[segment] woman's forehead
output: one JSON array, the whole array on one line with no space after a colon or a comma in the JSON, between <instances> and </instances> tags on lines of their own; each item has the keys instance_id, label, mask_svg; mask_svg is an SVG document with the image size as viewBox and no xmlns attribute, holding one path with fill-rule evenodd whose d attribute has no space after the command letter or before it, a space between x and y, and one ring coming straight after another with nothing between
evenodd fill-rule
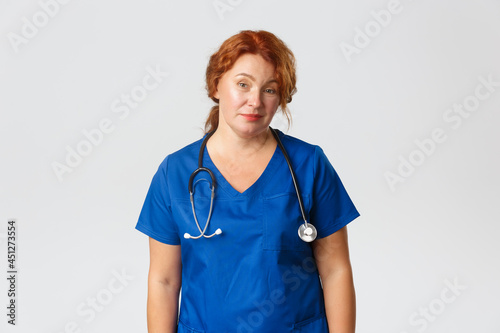
<instances>
[{"instance_id":1,"label":"woman's forehead","mask_svg":"<svg viewBox=\"0 0 500 333\"><path fill-rule=\"evenodd\" d=\"M275 66L271 63L267 61L261 56L247 53L239 57L235 62L231 69L230 69L224 74L229 74L233 77L238 76L243 76L255 81L258 80L272 81L276 81L275 74Z\"/></svg>"}]
</instances>

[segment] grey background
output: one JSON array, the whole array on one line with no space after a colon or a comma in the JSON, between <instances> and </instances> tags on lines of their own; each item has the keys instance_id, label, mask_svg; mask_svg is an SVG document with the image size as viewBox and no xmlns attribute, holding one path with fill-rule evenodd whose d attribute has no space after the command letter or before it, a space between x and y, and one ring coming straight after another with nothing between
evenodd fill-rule
<instances>
[{"instance_id":1,"label":"grey background","mask_svg":"<svg viewBox=\"0 0 500 333\"><path fill-rule=\"evenodd\" d=\"M0 115L0 223L0 267L6 272L6 230L8 218L18 219L18 326L7 325L3 306L1 332L146 332L146 302L148 258L148 238L133 229L153 174L166 155L201 137L204 119L212 103L204 91L204 72L209 55L227 38L243 29L266 29L281 37L295 53L298 65L298 92L290 106L294 122L288 133L324 148L362 215L348 227L357 296L359 332L499 332L498 311L500 269L498 263L500 159L498 154L500 87L496 87L457 128L443 118L448 109L474 95L480 76L500 83L500 2L492 0L458 1L401 0L389 23L371 32L370 43L347 58L340 45L354 44L358 29L378 28L373 14L396 4L392 1L220 1L227 10L219 14L212 1L68 1L43 23L42 4L55 1L0 1ZM53 162L65 163L68 146L74 150L85 138L81 131L96 128L105 117L115 126L70 173L65 173L60 182L53 169ZM112 102L140 86L149 66L170 74L122 120L112 109ZM422 157L414 171L391 188L386 179L386 172L398 173L400 158ZM447 137L428 155L419 154L415 141L429 138L436 127ZM32 23L34 14L44 27L17 47L11 42L14 33L21 37L25 18ZM7 279L0 279L0 304L6 304ZM286 130L284 119L276 118L273 125ZM114 276L125 272L129 279L121 284ZM87 305L92 298L98 299L98 312Z\"/></svg>"}]
</instances>

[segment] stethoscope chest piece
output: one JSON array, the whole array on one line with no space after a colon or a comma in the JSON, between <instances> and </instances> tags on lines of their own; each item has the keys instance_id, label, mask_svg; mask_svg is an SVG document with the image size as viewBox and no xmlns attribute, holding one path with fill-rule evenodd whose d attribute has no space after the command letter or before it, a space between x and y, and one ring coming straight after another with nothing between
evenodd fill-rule
<instances>
[{"instance_id":1,"label":"stethoscope chest piece","mask_svg":"<svg viewBox=\"0 0 500 333\"><path fill-rule=\"evenodd\" d=\"M311 224L307 222L307 227L305 223L300 226L298 230L298 234L301 239L306 242L311 242L315 240L317 236L317 231L315 227Z\"/></svg>"}]
</instances>

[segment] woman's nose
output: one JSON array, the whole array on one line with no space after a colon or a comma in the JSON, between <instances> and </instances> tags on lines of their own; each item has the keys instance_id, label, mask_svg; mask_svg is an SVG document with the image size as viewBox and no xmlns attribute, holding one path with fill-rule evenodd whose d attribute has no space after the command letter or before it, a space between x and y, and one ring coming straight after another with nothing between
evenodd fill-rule
<instances>
[{"instance_id":1,"label":"woman's nose","mask_svg":"<svg viewBox=\"0 0 500 333\"><path fill-rule=\"evenodd\" d=\"M250 93L249 100L249 105L253 106L255 108L259 107L261 104L261 95L260 91L254 91Z\"/></svg>"}]
</instances>

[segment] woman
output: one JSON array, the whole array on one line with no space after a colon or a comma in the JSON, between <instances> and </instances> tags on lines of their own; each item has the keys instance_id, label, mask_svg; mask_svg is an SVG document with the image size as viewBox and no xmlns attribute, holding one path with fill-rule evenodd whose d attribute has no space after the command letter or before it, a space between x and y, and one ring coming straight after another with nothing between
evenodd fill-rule
<instances>
[{"instance_id":1,"label":"woman","mask_svg":"<svg viewBox=\"0 0 500 333\"><path fill-rule=\"evenodd\" d=\"M293 54L280 39L267 31L243 31L224 42L218 51L211 56L206 73L208 95L216 103L207 120L205 137L170 155L163 161L153 179L136 227L150 237L150 262L147 310L149 332L236 332L240 333L257 332L355 332L355 295L348 249L346 225L359 215L335 171L320 148L274 130L268 127L279 107L288 116L287 106L296 90L295 61ZM302 241L296 232L304 221L291 173L287 165L284 151L288 152L291 165L295 172L307 222L305 240L310 241L315 237L310 225L316 226L317 238L310 243ZM209 169L191 175L199 166L200 152L202 167ZM182 286L180 313L178 318L178 302ZM284 150L279 147L277 138L282 142ZM194 199L190 202L190 191Z\"/></svg>"}]
</instances>

